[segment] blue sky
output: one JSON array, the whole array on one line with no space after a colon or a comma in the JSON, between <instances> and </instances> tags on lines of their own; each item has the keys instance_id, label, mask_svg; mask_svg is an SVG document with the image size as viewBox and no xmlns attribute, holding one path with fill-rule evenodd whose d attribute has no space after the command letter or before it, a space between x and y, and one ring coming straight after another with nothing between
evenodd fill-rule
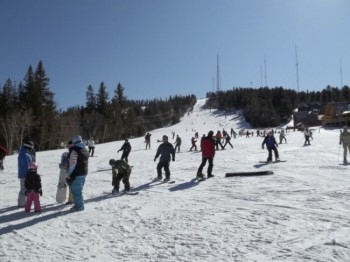
<instances>
[{"instance_id":1,"label":"blue sky","mask_svg":"<svg viewBox=\"0 0 350 262\"><path fill-rule=\"evenodd\" d=\"M297 90L296 52L298 56L299 91L321 90L327 86L350 85L350 15L350 1L346 0L73 0L0 0L0 86L9 78L18 83L22 81L30 64L35 69L39 61L43 61L58 107L63 109L76 105L85 105L85 94L87 86L91 84L96 93L101 82L105 83L111 98L119 81L125 88L125 95L130 99L166 98L172 95L185 95L194 94L199 98L205 97L206 92L216 89L217 65L217 55L219 56L220 76L220 89L225 90L240 87L280 86Z\"/></svg>"}]
</instances>

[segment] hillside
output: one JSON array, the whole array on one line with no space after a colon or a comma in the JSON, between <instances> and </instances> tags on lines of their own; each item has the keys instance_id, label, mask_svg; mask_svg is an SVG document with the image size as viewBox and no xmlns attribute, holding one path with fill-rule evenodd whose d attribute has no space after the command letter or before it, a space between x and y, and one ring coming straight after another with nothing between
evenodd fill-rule
<instances>
[{"instance_id":1,"label":"hillside","mask_svg":"<svg viewBox=\"0 0 350 262\"><path fill-rule=\"evenodd\" d=\"M129 139L132 146L129 163L134 166L130 180L134 191L141 192L136 196L111 197L108 193L112 190L111 175L108 163L110 158L121 158L117 151L124 141L98 144L95 149L95 157L89 159L89 172L84 189L85 211L72 213L68 206L56 204L55 197L59 172L58 165L61 155L65 150L37 152L37 160L42 177L44 194L41 200L43 211L40 215L26 213L16 207L19 184L17 177L17 156L7 156L5 164L6 170L0 175L2 196L0 200L0 261L192 261L328 261L350 261L350 242L348 234L350 225L350 183L349 166L340 165L342 150L339 145L339 130L316 129L310 146L305 147L302 132L287 132L288 143L279 145L280 158L288 162L267 165L258 162L267 158L267 150L261 149L262 137L239 137L231 140L234 147L217 151L214 161L214 178L199 183L194 179L202 157L199 152L189 152L191 138L197 130L200 136L212 130L249 128L239 115L225 116L221 111L203 109L204 100L199 100L192 113L185 116L178 125L150 131L152 138L151 150L145 150L144 138ZM172 132L179 134L182 140L181 152L176 154L176 161L170 164L171 177L177 183L156 185L151 181L156 175L156 164L153 160L158 146L157 140L166 134L173 143ZM226 172L270 170L275 174L266 176L224 178Z\"/></svg>"}]
</instances>

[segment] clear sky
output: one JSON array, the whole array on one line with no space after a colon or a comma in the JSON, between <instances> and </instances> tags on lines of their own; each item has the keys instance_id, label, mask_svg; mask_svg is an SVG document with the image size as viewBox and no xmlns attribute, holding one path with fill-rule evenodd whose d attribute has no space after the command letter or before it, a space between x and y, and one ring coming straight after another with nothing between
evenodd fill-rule
<instances>
[{"instance_id":1,"label":"clear sky","mask_svg":"<svg viewBox=\"0 0 350 262\"><path fill-rule=\"evenodd\" d=\"M297 75L299 76L299 91L320 90L328 86L350 85L350 0L49 0L0 0L0 81L1 87L9 77L18 84L24 77L30 64L35 69L41 59L50 80L50 89L54 92L58 108L85 104L85 93L87 86L91 84L96 93L102 81L106 84L110 97L119 82L125 87L125 95L130 99L166 98L172 95L185 95L194 94L201 99L207 92L217 88L217 56L219 56L220 90L226 90L239 87L281 86L298 90Z\"/></svg>"}]
</instances>

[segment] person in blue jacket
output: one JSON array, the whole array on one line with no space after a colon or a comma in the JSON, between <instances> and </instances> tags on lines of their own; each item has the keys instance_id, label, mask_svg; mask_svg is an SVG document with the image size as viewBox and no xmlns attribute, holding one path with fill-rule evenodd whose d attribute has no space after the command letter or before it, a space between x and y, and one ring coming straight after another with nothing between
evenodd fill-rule
<instances>
[{"instance_id":1,"label":"person in blue jacket","mask_svg":"<svg viewBox=\"0 0 350 262\"><path fill-rule=\"evenodd\" d=\"M67 179L67 183L71 186L71 190L73 195L74 206L71 209L71 211L84 211L84 204L83 193L82 193L85 182L86 176L88 173L88 165L89 153L80 135L75 135L72 139L73 146L70 149L68 158L69 160L67 173L68 175Z\"/></svg>"},{"instance_id":2,"label":"person in blue jacket","mask_svg":"<svg viewBox=\"0 0 350 262\"><path fill-rule=\"evenodd\" d=\"M262 149L264 149L264 146L265 144L268 151L268 155L267 162L271 162L272 160L272 151L274 152L275 160L278 161L279 161L279 154L277 149L278 145L276 142L275 138L273 135L272 131L268 131L270 132L265 137L262 144Z\"/></svg>"},{"instance_id":3,"label":"person in blue jacket","mask_svg":"<svg viewBox=\"0 0 350 262\"><path fill-rule=\"evenodd\" d=\"M31 152L34 148L34 143L31 141L27 141L22 144L22 145L19 152L18 159L18 176L20 183L20 190L18 196L18 207L24 207L26 202L26 197L25 193L26 189L25 186L25 179L28 172L28 165L32 162L34 161L33 156Z\"/></svg>"}]
</instances>

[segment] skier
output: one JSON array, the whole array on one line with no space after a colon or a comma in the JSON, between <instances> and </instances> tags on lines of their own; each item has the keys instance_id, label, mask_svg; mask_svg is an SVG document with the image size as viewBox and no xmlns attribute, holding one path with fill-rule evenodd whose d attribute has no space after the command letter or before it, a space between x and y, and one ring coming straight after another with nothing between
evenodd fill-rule
<instances>
[{"instance_id":1,"label":"skier","mask_svg":"<svg viewBox=\"0 0 350 262\"><path fill-rule=\"evenodd\" d=\"M231 147L232 149L233 147L233 146L230 141L231 139L231 137L227 134L225 138L225 143L223 147L224 150L225 148L225 147L228 143Z\"/></svg>"},{"instance_id":2,"label":"skier","mask_svg":"<svg viewBox=\"0 0 350 262\"><path fill-rule=\"evenodd\" d=\"M285 136L284 130L281 130L279 137L280 141L279 140L279 144L283 144L282 143L284 139L286 144L287 142L287 140Z\"/></svg>"},{"instance_id":3,"label":"skier","mask_svg":"<svg viewBox=\"0 0 350 262\"><path fill-rule=\"evenodd\" d=\"M128 163L128 157L131 150L131 146L129 142L128 143L128 139L125 139L125 141L121 148L116 152L124 151L123 152L121 158L121 160L126 160L124 161Z\"/></svg>"},{"instance_id":4,"label":"skier","mask_svg":"<svg viewBox=\"0 0 350 262\"><path fill-rule=\"evenodd\" d=\"M271 162L272 160L272 151L274 151L275 160L278 161L279 161L279 156L277 148L278 146L274 137L272 131L269 131L267 137L266 135L262 143L262 149L264 149L264 147L265 143L268 151L268 155L267 162Z\"/></svg>"},{"instance_id":5,"label":"skier","mask_svg":"<svg viewBox=\"0 0 350 262\"><path fill-rule=\"evenodd\" d=\"M5 157L7 154L7 149L3 147L0 145L0 170L4 170L3 162L5 158Z\"/></svg>"},{"instance_id":6,"label":"skier","mask_svg":"<svg viewBox=\"0 0 350 262\"><path fill-rule=\"evenodd\" d=\"M21 147L20 150L18 157L18 177L20 181L20 190L18 196L18 207L24 207L26 202L26 198L25 191L26 191L25 186L25 178L28 172L28 166L33 160L32 156L31 151L34 147L34 143L31 141L27 141L29 142L24 142Z\"/></svg>"},{"instance_id":7,"label":"skier","mask_svg":"<svg viewBox=\"0 0 350 262\"><path fill-rule=\"evenodd\" d=\"M145 136L146 149L146 151L148 147L150 150L150 145L151 141L150 140L151 134L149 133L148 132Z\"/></svg>"},{"instance_id":8,"label":"skier","mask_svg":"<svg viewBox=\"0 0 350 262\"><path fill-rule=\"evenodd\" d=\"M176 137L175 144L174 142L175 146L175 152L177 148L178 151L176 152L180 152L181 143L182 141L180 137L179 136L178 134Z\"/></svg>"},{"instance_id":9,"label":"skier","mask_svg":"<svg viewBox=\"0 0 350 262\"><path fill-rule=\"evenodd\" d=\"M84 201L82 192L85 182L88 171L88 165L89 153L84 144L82 140L81 136L77 135L72 138L73 147L70 149L69 158L69 164L67 174L68 174L67 181L68 184L71 185L72 194L73 194L74 205L71 209L71 211L84 211Z\"/></svg>"},{"instance_id":10,"label":"skier","mask_svg":"<svg viewBox=\"0 0 350 262\"><path fill-rule=\"evenodd\" d=\"M191 152L194 147L195 152L196 150L197 152L197 148L196 144L197 140L194 139L196 138L192 137L191 141L192 145L190 149Z\"/></svg>"},{"instance_id":11,"label":"skier","mask_svg":"<svg viewBox=\"0 0 350 262\"><path fill-rule=\"evenodd\" d=\"M42 196L42 187L40 175L37 172L37 170L38 166L36 162L31 162L28 166L28 172L25 179L25 187L26 189L25 194L27 197L25 205L25 212L30 212L32 203L34 202L34 210L36 213L41 212L40 198L39 195Z\"/></svg>"},{"instance_id":12,"label":"skier","mask_svg":"<svg viewBox=\"0 0 350 262\"><path fill-rule=\"evenodd\" d=\"M304 146L309 145L310 145L310 137L312 137L312 135L311 131L307 128L306 129L305 127L304 134L305 139Z\"/></svg>"},{"instance_id":13,"label":"skier","mask_svg":"<svg viewBox=\"0 0 350 262\"><path fill-rule=\"evenodd\" d=\"M113 187L112 194L116 194L120 192L119 191L120 181L122 181L124 185L124 192L129 192L131 187L130 188L130 184L129 180L131 172L131 168L126 161L122 160L116 160L112 159L108 162L112 167L112 185Z\"/></svg>"},{"instance_id":14,"label":"skier","mask_svg":"<svg viewBox=\"0 0 350 262\"><path fill-rule=\"evenodd\" d=\"M221 131L217 131L215 138L216 136L216 140L215 144L216 150L220 149L217 147L220 145L222 150L223 149L224 149L222 144L221 142L222 136Z\"/></svg>"},{"instance_id":15,"label":"skier","mask_svg":"<svg viewBox=\"0 0 350 262\"><path fill-rule=\"evenodd\" d=\"M95 145L95 142L92 136L88 141L88 144L89 154L92 158L94 154Z\"/></svg>"},{"instance_id":16,"label":"skier","mask_svg":"<svg viewBox=\"0 0 350 262\"><path fill-rule=\"evenodd\" d=\"M163 135L163 143L159 145L154 160L155 162L159 156L160 154L161 156L159 162L157 166L157 179L160 180L162 179L162 168L164 168L165 173L166 177L163 182L169 182L170 180L170 172L169 168L171 157L173 162L174 160L175 162L175 150L172 144L168 142L168 137L165 135Z\"/></svg>"},{"instance_id":17,"label":"skier","mask_svg":"<svg viewBox=\"0 0 350 262\"><path fill-rule=\"evenodd\" d=\"M340 138L339 145L343 144L343 159L344 163L347 163L347 153L348 149L350 152L350 132L348 130L347 126L344 126L343 129L340 134Z\"/></svg>"},{"instance_id":18,"label":"skier","mask_svg":"<svg viewBox=\"0 0 350 262\"><path fill-rule=\"evenodd\" d=\"M197 174L197 179L199 180L203 180L205 179L204 174L202 174L203 169L206 164L207 160L209 164L207 171L207 177L210 178L215 176L213 174L212 176L213 163L213 159L215 155L215 138L213 137L214 133L213 131L209 131L207 136L206 137L202 137L201 143L202 157L202 161L198 169Z\"/></svg>"}]
</instances>

